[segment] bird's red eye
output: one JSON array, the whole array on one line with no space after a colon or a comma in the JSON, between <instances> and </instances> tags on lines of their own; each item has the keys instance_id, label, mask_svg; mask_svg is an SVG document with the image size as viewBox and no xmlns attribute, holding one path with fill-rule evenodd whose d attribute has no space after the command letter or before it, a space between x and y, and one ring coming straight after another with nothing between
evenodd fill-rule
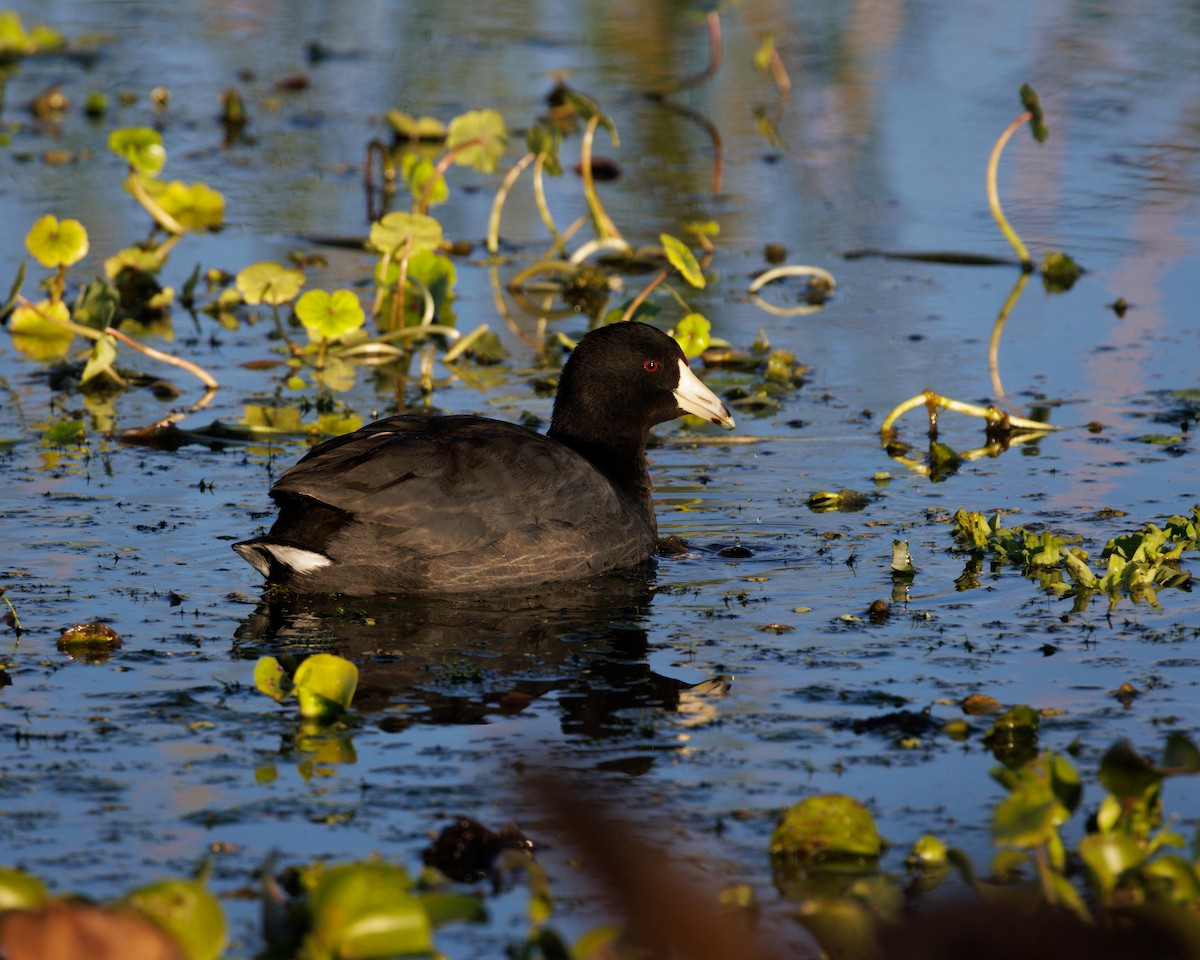
<instances>
[{"instance_id":1,"label":"bird's red eye","mask_svg":"<svg viewBox=\"0 0 1200 960\"><path fill-rule=\"evenodd\" d=\"M644 361L643 367L647 372L652 373L656 372L659 368L659 362L653 359Z\"/></svg>"}]
</instances>

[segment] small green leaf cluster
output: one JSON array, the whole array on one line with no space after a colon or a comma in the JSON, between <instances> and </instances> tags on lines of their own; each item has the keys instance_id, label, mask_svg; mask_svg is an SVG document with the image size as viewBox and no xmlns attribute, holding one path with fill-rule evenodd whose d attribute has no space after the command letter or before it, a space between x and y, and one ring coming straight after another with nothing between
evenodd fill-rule
<instances>
[{"instance_id":1,"label":"small green leaf cluster","mask_svg":"<svg viewBox=\"0 0 1200 960\"><path fill-rule=\"evenodd\" d=\"M440 871L428 867L415 878L402 865L376 858L332 864L319 861L285 871L293 880L286 896L270 870L263 870L262 927L265 943L261 957L294 957L298 960L384 960L404 956L444 956L435 946L435 931L449 923L486 921L487 911L477 894L457 891ZM20 869L0 867L0 953L5 949L5 919L17 913L48 926L57 926L55 943L75 943L61 925L71 922L70 911L77 907L88 914L78 922L93 938L98 934L111 938L131 935L126 914L133 913L165 933L183 960L216 960L226 955L229 939L228 924L219 901L206 887L207 863L197 879L172 878L146 885L98 908L70 896L51 897L41 879ZM599 960L613 956L622 927L606 923L585 932L571 945L549 924L556 905L545 870L522 850L509 849L498 858L497 868L505 875L524 874L529 889L529 931L523 943L512 944L512 956L533 960L552 957L567 960Z\"/></svg>"},{"instance_id":2,"label":"small green leaf cluster","mask_svg":"<svg viewBox=\"0 0 1200 960\"><path fill-rule=\"evenodd\" d=\"M1131 534L1109 540L1100 556L1107 562L1103 573L1096 573L1089 564L1087 552L1068 544L1079 543L1081 538L1068 538L1048 532L1002 526L999 513L989 520L980 513L960 509L954 516L954 536L960 547L978 555L991 554L1002 562L1017 565L1053 593L1076 596L1076 610L1085 609L1091 597L1100 593L1108 597L1111 610L1123 596L1158 607L1157 591L1165 587L1185 588L1192 580L1190 572L1180 570L1182 552L1198 548L1197 532L1200 527L1200 505L1196 505L1189 516L1173 516L1162 530L1152 523Z\"/></svg>"},{"instance_id":3,"label":"small green leaf cluster","mask_svg":"<svg viewBox=\"0 0 1200 960\"><path fill-rule=\"evenodd\" d=\"M984 740L1003 763L990 773L1006 792L993 809L990 833L997 850L986 878L978 875L969 855L929 833L916 841L905 860L910 876L904 883L879 868L885 846L869 809L852 797L838 794L811 796L784 811L770 839L774 881L784 895L799 904L796 916L818 940L826 956L881 957L879 932L902 919L905 902L945 881L953 867L985 903L1025 904L1032 919L1042 905L1067 910L1088 924L1141 915L1166 924L1194 944L1200 936L1200 859L1186 853L1185 838L1170 828L1162 809L1162 789L1167 778L1200 774L1200 751L1185 734L1170 734L1160 762L1149 761L1125 741L1113 745L1100 761L1099 780L1107 793L1090 816L1077 843L1064 839L1064 830L1083 810L1084 789L1076 768L1065 755L1037 747L1038 712L1022 704L997 717Z\"/></svg>"},{"instance_id":4,"label":"small green leaf cluster","mask_svg":"<svg viewBox=\"0 0 1200 960\"><path fill-rule=\"evenodd\" d=\"M1174 850L1187 849L1184 837L1167 827L1162 813L1162 788L1168 777L1200 774L1200 752L1186 735L1173 732L1168 738L1159 764L1140 755L1127 740L1114 744L1101 760L1098 778L1107 791L1071 857L1059 830L1079 810L1082 792L1077 772L1065 756L1045 750L1016 770L1000 767L992 774L1010 793L994 810L992 837L1002 848L993 872L1007 876L1023 864L1036 869L1037 884L1047 903L1062 905L1088 920L1093 913L1072 882L1080 872L1097 911L1150 907L1184 909L1179 922L1198 923L1194 912L1200 903L1200 863Z\"/></svg>"},{"instance_id":5,"label":"small green leaf cluster","mask_svg":"<svg viewBox=\"0 0 1200 960\"><path fill-rule=\"evenodd\" d=\"M451 194L444 174L451 165L468 166L482 173L492 173L507 148L508 131L501 114L493 109L469 111L455 118L446 126L433 117L415 118L400 110L388 110L386 118L398 141L397 148L389 151L376 142L369 148L384 154L385 181L389 186L397 171L412 196L414 213L426 214L431 207L446 202Z\"/></svg>"},{"instance_id":6,"label":"small green leaf cluster","mask_svg":"<svg viewBox=\"0 0 1200 960\"><path fill-rule=\"evenodd\" d=\"M27 30L18 12L13 10L2 10L0 14L0 63L6 63L23 57L59 51L66 47L66 42L61 32L48 26L35 25Z\"/></svg>"},{"instance_id":7,"label":"small green leaf cluster","mask_svg":"<svg viewBox=\"0 0 1200 960\"><path fill-rule=\"evenodd\" d=\"M167 155L159 131L146 127L113 129L108 140L109 149L128 163L129 171L125 186L151 215L157 226L173 236L190 231L215 230L222 226L225 209L224 196L202 183L185 184L180 181L163 182L157 178L166 163Z\"/></svg>"}]
</instances>

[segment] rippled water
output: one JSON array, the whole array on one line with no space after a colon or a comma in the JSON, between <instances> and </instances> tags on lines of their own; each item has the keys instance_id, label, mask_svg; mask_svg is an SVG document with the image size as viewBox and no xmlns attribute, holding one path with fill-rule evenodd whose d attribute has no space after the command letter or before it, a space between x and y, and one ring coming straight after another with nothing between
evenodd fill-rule
<instances>
[{"instance_id":1,"label":"rippled water","mask_svg":"<svg viewBox=\"0 0 1200 960\"><path fill-rule=\"evenodd\" d=\"M269 520L267 486L301 446L148 451L105 438L104 416L121 428L149 424L173 406L142 389L117 398L110 411L86 410L0 336L0 476L0 575L26 632L0 646L11 684L0 690L0 860L24 864L60 888L107 896L216 852L216 890L229 895L275 850L288 862L380 852L415 867L429 834L458 812L497 826L514 818L533 836L544 821L520 771L548 763L581 772L593 791L713 882L749 881L773 904L765 844L777 810L813 792L845 791L869 803L900 858L922 832L943 834L987 863L992 758L974 735L964 746L933 735L911 750L847 725L902 705L950 720L968 692L1065 711L1042 727L1042 745L1061 750L1078 737L1086 783L1106 746L1122 735L1155 753L1167 729L1197 732L1200 616L1192 593L1163 591L1160 609L1098 601L1079 615L1009 569L983 569L978 589L956 589L965 558L948 553L953 511L1018 509L1012 521L1081 535L1095 558L1106 538L1190 509L1200 498L1192 436L1198 365L1200 13L1184 2L1154 8L1072 3L764 4L724 11L724 61L716 77L671 99L708 119L720 133L721 182L713 193L714 143L703 124L644 95L705 64L704 21L671 4L128 3L52 0L19 9L76 37L105 31L95 60L34 59L9 69L3 94L8 143L0 149L0 285L15 273L29 224L45 211L83 220L93 240L80 279L147 229L104 142L110 126L160 123L173 177L207 182L227 195L228 227L215 237L186 237L172 256L168 281L180 286L196 263L233 270L310 245L302 236L365 234L362 152L390 107L447 118L468 108L496 107L514 128L536 119L557 70L612 114L622 142L600 146L624 171L601 191L627 237L645 243L695 217L719 222L714 283L689 298L735 346L748 347L760 330L811 367L805 383L771 412L738 411L738 445L666 425L653 453L661 531L692 543L687 557L662 559L654 576L547 594L536 602L284 610L262 606L258 578L228 547ZM1016 87L1026 80L1038 87L1052 128L1046 146L1018 135L1000 167L1005 210L1035 253L1065 248L1090 271L1068 294L1048 295L1034 278L1009 316L999 351L1004 388L1066 429L933 482L886 457L877 434L884 413L926 387L966 401L991 402L987 342L1017 271L843 256L848 249L947 250L1009 256L986 208L982 174L989 145L1019 110ZM444 409L547 417L550 400L533 389L534 355L496 314L481 242L497 177L452 171L453 200L437 212L448 236L476 241L476 253L458 262L459 326L498 329L514 356L490 391L448 381L433 396ZM253 690L252 656L333 647L363 664L362 725L334 744L303 741L293 718ZM150 342L201 361L223 384L214 403L191 423L236 419L276 390L272 377L242 364L274 355L262 323L229 331L182 313ZM762 311L746 293L769 241L837 275L837 298L821 313L783 319ZM136 91L139 100L95 124L73 109L57 128L33 122L23 105L54 82L78 105L89 90ZM750 63L761 33L773 31L793 85L774 146L755 127L755 108L772 109L777 91ZM492 899L493 925L448 935L446 953L489 952L522 930L520 891ZM112 623L125 645L103 664L72 661L54 647L63 627L96 618ZM510 276L545 244L527 182L505 207ZM554 842L546 855L570 930L602 917ZM892 600L891 540L908 539L919 574L882 624L864 617L872 600ZM230 85L243 89L252 118L246 141L222 148L217 97ZM367 257L336 249L309 281L328 287L368 277ZM55 449L40 439L45 425L74 410L90 419L86 445ZM872 496L860 513L811 513L808 495L847 487ZM364 374L345 399L365 416L391 411L392 398ZM553 181L549 200L561 224L584 212L578 180ZM1200 818L1194 787L1170 785L1165 802L1187 834ZM945 413L941 438L961 451L984 442L979 428ZM254 950L253 904L230 898L242 954ZM726 697L696 697L686 687L719 674L736 677ZM303 69L312 83L301 93L276 92L275 81ZM902 438L922 447L924 429L916 412L901 421ZM169 86L171 106L156 118L147 93ZM1111 692L1127 681L1145 692L1126 707ZM317 39L332 55L309 64L304 45ZM42 161L51 148L73 152L64 167ZM1145 434L1178 434L1170 447L1141 442ZM720 555L738 542L750 558Z\"/></svg>"}]
</instances>

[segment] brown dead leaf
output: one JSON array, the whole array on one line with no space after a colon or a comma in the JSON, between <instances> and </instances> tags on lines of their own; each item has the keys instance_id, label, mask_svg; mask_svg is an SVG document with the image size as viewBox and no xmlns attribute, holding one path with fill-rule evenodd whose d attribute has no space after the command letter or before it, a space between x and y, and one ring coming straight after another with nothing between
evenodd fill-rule
<instances>
[{"instance_id":1,"label":"brown dead leaf","mask_svg":"<svg viewBox=\"0 0 1200 960\"><path fill-rule=\"evenodd\" d=\"M9 960L153 960L183 960L183 951L166 933L149 921L128 910L106 909L86 903L54 901L36 910L15 910L0 916L0 954Z\"/></svg>"},{"instance_id":2,"label":"brown dead leaf","mask_svg":"<svg viewBox=\"0 0 1200 960\"><path fill-rule=\"evenodd\" d=\"M976 693L963 698L959 705L966 715L977 716L1002 712L1004 708L1003 704L991 696Z\"/></svg>"}]
</instances>

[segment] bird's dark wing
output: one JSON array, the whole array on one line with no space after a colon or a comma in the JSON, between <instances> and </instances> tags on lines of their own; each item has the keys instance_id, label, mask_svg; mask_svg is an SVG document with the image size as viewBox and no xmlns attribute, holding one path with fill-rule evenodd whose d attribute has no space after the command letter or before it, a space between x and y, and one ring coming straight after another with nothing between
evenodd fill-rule
<instances>
[{"instance_id":1,"label":"bird's dark wing","mask_svg":"<svg viewBox=\"0 0 1200 960\"><path fill-rule=\"evenodd\" d=\"M269 537L329 556L334 566L312 576L335 576L348 582L322 589L368 592L391 589L464 590L476 579L499 586L567 578L644 560L654 549L654 533L641 515L588 461L563 445L517 425L475 417L408 417L394 417L317 447L282 476L271 491L282 511ZM372 583L353 590L347 585L356 579L368 578ZM404 581L387 586L377 582L383 576Z\"/></svg>"}]
</instances>

